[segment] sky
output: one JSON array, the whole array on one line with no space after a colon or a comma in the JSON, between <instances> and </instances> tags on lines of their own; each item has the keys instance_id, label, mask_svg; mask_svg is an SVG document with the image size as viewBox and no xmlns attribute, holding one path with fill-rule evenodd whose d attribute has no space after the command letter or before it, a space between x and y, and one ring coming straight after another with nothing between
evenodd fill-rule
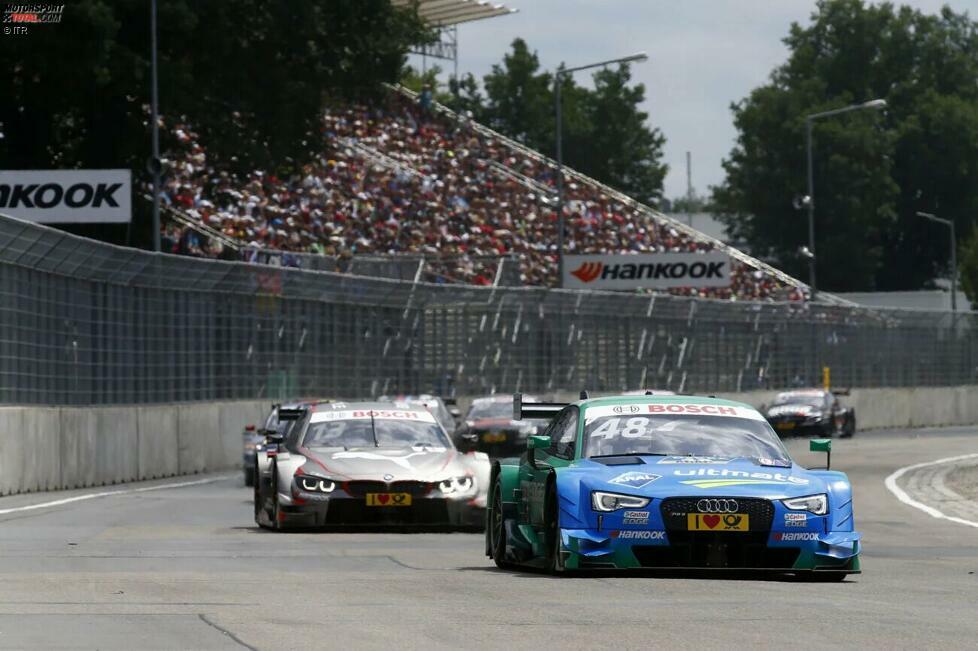
<instances>
[{"instance_id":1,"label":"sky","mask_svg":"<svg viewBox=\"0 0 978 651\"><path fill-rule=\"evenodd\" d=\"M513 39L520 36L537 52L543 68L554 69L562 62L571 67L645 51L650 60L633 66L633 80L646 86L645 110L652 125L661 129L667 138L663 159L670 167L665 183L665 197L675 198L686 194L686 151L692 153L692 185L701 196L723 180L722 160L730 152L736 137L730 106L767 81L771 71L788 57L783 41L792 22L807 23L816 3L811 0L493 0L519 10L516 14L459 25L459 73L471 72L479 79L501 60ZM905 0L901 4L909 4L931 14L947 3L956 11L978 16L978 0ZM577 74L577 83L590 83L588 71ZM428 61L448 70L452 63Z\"/></svg>"}]
</instances>

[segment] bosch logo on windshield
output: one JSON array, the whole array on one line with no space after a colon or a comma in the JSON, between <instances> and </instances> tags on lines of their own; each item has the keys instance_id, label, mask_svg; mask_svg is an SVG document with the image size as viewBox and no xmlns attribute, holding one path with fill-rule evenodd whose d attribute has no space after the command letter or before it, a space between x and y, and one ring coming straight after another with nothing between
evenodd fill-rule
<instances>
[{"instance_id":1,"label":"bosch logo on windshield","mask_svg":"<svg viewBox=\"0 0 978 651\"><path fill-rule=\"evenodd\" d=\"M737 513L739 509L739 505L737 501L733 499L708 499L704 498L697 502L697 508L700 513Z\"/></svg>"}]
</instances>

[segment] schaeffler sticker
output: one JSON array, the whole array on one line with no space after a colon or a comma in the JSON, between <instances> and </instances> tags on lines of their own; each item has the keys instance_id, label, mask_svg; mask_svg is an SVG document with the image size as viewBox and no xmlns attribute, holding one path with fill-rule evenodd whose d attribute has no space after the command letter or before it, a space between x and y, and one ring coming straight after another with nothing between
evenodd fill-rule
<instances>
[{"instance_id":1,"label":"schaeffler sticker","mask_svg":"<svg viewBox=\"0 0 978 651\"><path fill-rule=\"evenodd\" d=\"M784 525L787 527L803 527L807 526L807 514L803 513L784 513Z\"/></svg>"},{"instance_id":2,"label":"schaeffler sticker","mask_svg":"<svg viewBox=\"0 0 978 651\"><path fill-rule=\"evenodd\" d=\"M623 516L623 523L627 525L647 525L649 520L649 511L624 511Z\"/></svg>"},{"instance_id":3,"label":"schaeffler sticker","mask_svg":"<svg viewBox=\"0 0 978 651\"><path fill-rule=\"evenodd\" d=\"M639 472L627 472L609 480L609 483L628 486L634 488L641 488L661 478L661 475Z\"/></svg>"}]
</instances>

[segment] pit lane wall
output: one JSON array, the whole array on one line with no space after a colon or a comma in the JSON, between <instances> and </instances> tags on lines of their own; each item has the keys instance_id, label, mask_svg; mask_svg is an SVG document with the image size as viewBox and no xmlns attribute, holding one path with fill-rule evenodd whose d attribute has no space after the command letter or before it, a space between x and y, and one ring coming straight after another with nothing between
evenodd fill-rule
<instances>
[{"instance_id":1,"label":"pit lane wall","mask_svg":"<svg viewBox=\"0 0 978 651\"><path fill-rule=\"evenodd\" d=\"M269 407L269 400L234 402L105 407L0 407L0 496L17 493L89 487L213 471L240 467L242 450L242 431L245 425L263 422Z\"/></svg>"},{"instance_id":2,"label":"pit lane wall","mask_svg":"<svg viewBox=\"0 0 978 651\"><path fill-rule=\"evenodd\" d=\"M241 433L245 425L262 423L269 408L270 400L205 403L192 403L106 407L0 407L0 495L29 492L90 487L125 482L240 468L242 449ZM858 429L909 428L978 424L978 386L854 389L844 401L856 409ZM778 390L718 395L757 406L771 402ZM576 391L553 395L554 400L571 401L578 399ZM471 397L458 399L464 412L471 401Z\"/></svg>"}]
</instances>

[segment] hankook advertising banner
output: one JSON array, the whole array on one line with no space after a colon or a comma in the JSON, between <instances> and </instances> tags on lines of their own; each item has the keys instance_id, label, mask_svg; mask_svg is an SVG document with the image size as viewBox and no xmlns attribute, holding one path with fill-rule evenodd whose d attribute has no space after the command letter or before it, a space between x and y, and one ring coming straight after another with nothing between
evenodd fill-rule
<instances>
[{"instance_id":1,"label":"hankook advertising banner","mask_svg":"<svg viewBox=\"0 0 978 651\"><path fill-rule=\"evenodd\" d=\"M131 221L131 174L129 169L109 169L105 170L36 170L0 171L0 212L28 221L49 224L78 223L125 223Z\"/></svg>"},{"instance_id":2,"label":"hankook advertising banner","mask_svg":"<svg viewBox=\"0 0 978 651\"><path fill-rule=\"evenodd\" d=\"M629 290L641 288L662 289L685 287L697 288L716 287L728 287L731 282L731 261L729 256L720 252L703 253L602 254L565 256L563 286L568 289Z\"/></svg>"}]
</instances>

